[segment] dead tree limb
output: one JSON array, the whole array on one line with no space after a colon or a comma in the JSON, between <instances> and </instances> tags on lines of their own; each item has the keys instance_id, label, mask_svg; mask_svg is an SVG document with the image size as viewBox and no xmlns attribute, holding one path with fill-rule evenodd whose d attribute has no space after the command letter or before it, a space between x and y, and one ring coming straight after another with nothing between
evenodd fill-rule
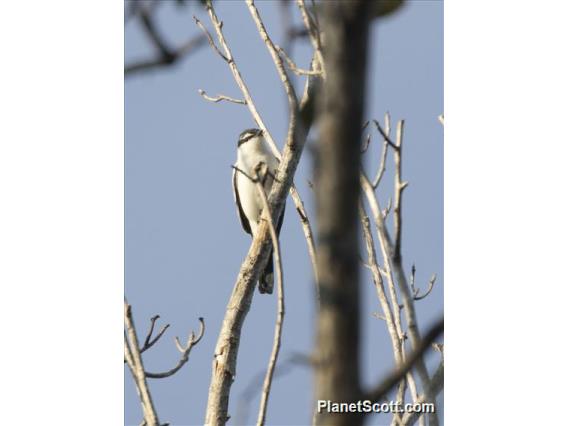
<instances>
[{"instance_id":1,"label":"dead tree limb","mask_svg":"<svg viewBox=\"0 0 568 426\"><path fill-rule=\"evenodd\" d=\"M185 346L186 347L182 346L177 336L174 339L177 349L182 354L176 366L166 372L158 373L145 372L146 377L155 379L159 379L169 377L173 375L178 371L188 362L190 353L193 347L200 342L204 334L205 328L204 320L200 316L199 320L200 324L200 330L197 337L193 331L189 334L188 340Z\"/></svg>"},{"instance_id":2,"label":"dead tree limb","mask_svg":"<svg viewBox=\"0 0 568 426\"><path fill-rule=\"evenodd\" d=\"M125 357L127 364L135 382L137 391L142 405L144 420L148 426L159 426L158 416L146 381L146 377L142 360L140 353L140 348L131 312L131 306L124 301L125 338Z\"/></svg>"},{"instance_id":3,"label":"dead tree limb","mask_svg":"<svg viewBox=\"0 0 568 426\"><path fill-rule=\"evenodd\" d=\"M443 318L437 320L433 326L429 330L421 341L421 344L408 356L403 365L396 369L384 379L374 388L365 393L364 398L374 402L378 402L382 401L400 380L404 378L409 371L416 366L416 365L434 341L437 338L443 333L444 327L444 323Z\"/></svg>"},{"instance_id":4,"label":"dead tree limb","mask_svg":"<svg viewBox=\"0 0 568 426\"><path fill-rule=\"evenodd\" d=\"M253 100L250 92L239 70L222 30L223 23L219 20L212 7L208 3L207 8L221 48L217 47L211 35L198 18L194 17L196 23L206 36L212 48L228 65L233 75L235 81L242 93L244 100L257 126L261 129L274 155L281 160L282 156L271 133L265 124ZM296 188L292 185L290 193L300 218L309 253L316 282L318 281L318 277L316 265L316 252L312 229L302 200ZM307 80L302 98L299 107L299 115L306 135L313 121L315 106L314 99L318 84L315 76L311 75ZM281 80L286 74L280 59L280 63L276 63ZM291 84L284 83L288 99L290 100L289 90L293 90ZM312 70L319 66L317 60L312 60Z\"/></svg>"},{"instance_id":5,"label":"dead tree limb","mask_svg":"<svg viewBox=\"0 0 568 426\"><path fill-rule=\"evenodd\" d=\"M206 425L223 425L228 419L228 405L231 386L236 374L236 365L242 326L250 307L254 291L254 287L261 270L267 262L271 244L267 221L263 221L260 226L239 272L226 312L215 350L205 421ZM297 102L291 107L288 131L278 170L268 198L270 209L274 220L280 216L288 192L292 185L294 176L305 142L306 135L300 109L302 104L310 105L309 99L304 98L299 106ZM228 64L241 91L249 109L262 130L266 130L267 139L271 137L258 113L222 32L222 23L218 18L210 1L208 1L206 7ZM289 99L294 99L295 95L287 92L294 89L283 80ZM276 63L279 76L287 75L284 70ZM305 91L305 95L310 93L308 85Z\"/></svg>"}]
</instances>

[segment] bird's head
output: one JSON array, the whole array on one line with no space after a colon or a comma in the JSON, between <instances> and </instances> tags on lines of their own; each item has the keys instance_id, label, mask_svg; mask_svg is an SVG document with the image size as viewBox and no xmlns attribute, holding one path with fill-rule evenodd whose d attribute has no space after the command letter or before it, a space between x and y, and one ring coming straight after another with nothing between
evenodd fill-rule
<instances>
[{"instance_id":1,"label":"bird's head","mask_svg":"<svg viewBox=\"0 0 568 426\"><path fill-rule=\"evenodd\" d=\"M239 147L249 141L253 140L258 137L262 136L263 132L262 130L254 128L250 128L252 129L247 129L242 132L239 136L238 143L238 147Z\"/></svg>"}]
</instances>

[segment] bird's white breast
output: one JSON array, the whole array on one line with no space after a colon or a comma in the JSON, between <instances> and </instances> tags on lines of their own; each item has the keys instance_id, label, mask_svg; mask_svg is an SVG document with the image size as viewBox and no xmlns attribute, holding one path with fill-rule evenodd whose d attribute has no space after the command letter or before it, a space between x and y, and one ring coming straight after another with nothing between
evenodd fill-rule
<instances>
[{"instance_id":1,"label":"bird's white breast","mask_svg":"<svg viewBox=\"0 0 568 426\"><path fill-rule=\"evenodd\" d=\"M255 177L255 168L260 162L264 162L268 167L273 176L278 166L278 161L274 156L261 136L241 145L238 150L237 167L245 172L251 177ZM246 176L237 171L236 179L236 183L242 208L251 226L251 230L254 236L260 217L263 204L262 199L254 182ZM272 185L273 180L271 176L267 176L264 186L266 194L268 194Z\"/></svg>"}]
</instances>

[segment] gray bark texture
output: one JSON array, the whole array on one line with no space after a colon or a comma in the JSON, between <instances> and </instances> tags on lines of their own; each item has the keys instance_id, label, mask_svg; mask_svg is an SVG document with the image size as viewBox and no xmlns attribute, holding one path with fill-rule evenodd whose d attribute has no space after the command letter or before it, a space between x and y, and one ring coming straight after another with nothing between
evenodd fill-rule
<instances>
[{"instance_id":1,"label":"gray bark texture","mask_svg":"<svg viewBox=\"0 0 568 426\"><path fill-rule=\"evenodd\" d=\"M368 21L368 2L361 0L325 2L322 22L324 44L323 56L327 75L318 102L318 121L320 134L315 161L315 169L318 245L318 266L320 299L317 338L315 353L316 365L316 399L337 402L355 401L361 396L359 362L360 319L359 306L359 272L358 203L360 191L360 157L367 59ZM317 425L355 425L363 423L362 414L336 414L315 412L314 421Z\"/></svg>"}]
</instances>

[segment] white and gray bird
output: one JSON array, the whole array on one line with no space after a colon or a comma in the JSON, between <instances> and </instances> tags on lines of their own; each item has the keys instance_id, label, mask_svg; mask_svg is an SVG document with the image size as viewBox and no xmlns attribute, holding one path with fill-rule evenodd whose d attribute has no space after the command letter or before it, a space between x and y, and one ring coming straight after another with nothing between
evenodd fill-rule
<instances>
[{"instance_id":1,"label":"white and gray bird","mask_svg":"<svg viewBox=\"0 0 568 426\"><path fill-rule=\"evenodd\" d=\"M255 169L260 163L264 163L267 167L268 172L264 180L264 190L268 196L273 182L273 177L278 167L279 161L273 154L260 129L247 129L240 134L238 142L237 159L232 176L233 192L237 209L237 214L245 231L254 237L260 223L263 200L253 179L256 175ZM259 279L259 292L272 294L274 282L273 261L273 252L271 251L269 260ZM285 212L283 210L275 230L279 234Z\"/></svg>"}]
</instances>

